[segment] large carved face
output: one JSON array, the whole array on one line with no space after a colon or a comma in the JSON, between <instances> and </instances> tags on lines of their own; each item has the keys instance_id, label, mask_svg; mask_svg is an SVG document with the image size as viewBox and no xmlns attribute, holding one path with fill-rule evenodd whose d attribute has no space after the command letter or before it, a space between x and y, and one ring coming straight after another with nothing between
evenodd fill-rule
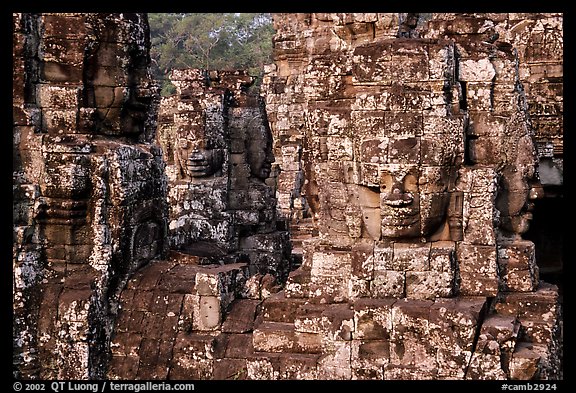
<instances>
[{"instance_id":1,"label":"large carved face","mask_svg":"<svg viewBox=\"0 0 576 393\"><path fill-rule=\"evenodd\" d=\"M259 122L258 124L249 127L247 139L247 159L252 176L263 180L269 177L271 172L271 165L274 161L274 158L272 150L272 136L270 130ZM257 119L262 119L258 117Z\"/></svg>"},{"instance_id":2,"label":"large carved face","mask_svg":"<svg viewBox=\"0 0 576 393\"><path fill-rule=\"evenodd\" d=\"M224 157L223 141L224 137L223 134L224 129L223 124L223 120L220 115L220 111L215 111L213 107L219 107L218 103L203 109L199 102L193 103L198 106L197 110L188 112L183 112L179 113L179 119L180 123L178 133L180 135L178 143L178 148L177 152L179 157L181 169L188 176L192 178L199 178L212 176L218 172L222 168Z\"/></svg>"},{"instance_id":3,"label":"large carved face","mask_svg":"<svg viewBox=\"0 0 576 393\"><path fill-rule=\"evenodd\" d=\"M529 136L525 135L518 140L518 147L516 159L514 163L506 165L503 170L498 195L496 201L496 207L500 212L500 228L507 233L511 234L520 235L528 231L532 215L533 204L531 200L541 197L542 188L539 182L536 172L536 159L534 146Z\"/></svg>"},{"instance_id":4,"label":"large carved face","mask_svg":"<svg viewBox=\"0 0 576 393\"><path fill-rule=\"evenodd\" d=\"M445 142L450 139L441 133L434 137L425 138L421 137L397 138L384 137L364 140L360 145L360 173L358 193L358 199L362 214L362 219L369 237L375 240L386 238L407 238L426 237L434 234L445 220L449 201L449 185L454 181L452 161L456 150L453 144Z\"/></svg>"},{"instance_id":5,"label":"large carved face","mask_svg":"<svg viewBox=\"0 0 576 393\"><path fill-rule=\"evenodd\" d=\"M415 165L398 166L388 165L382 170L380 188L380 209L382 232L382 236L391 238L427 236L437 229L445 216L448 200L447 186L449 168L433 167L419 167ZM441 174L431 181L428 177L434 173L433 168Z\"/></svg>"},{"instance_id":6,"label":"large carved face","mask_svg":"<svg viewBox=\"0 0 576 393\"><path fill-rule=\"evenodd\" d=\"M156 92L153 81L148 71L149 57L147 46L137 42L137 37L145 33L141 23L134 23L130 16L117 15L106 18L95 16L91 27L95 32L96 41L87 45L85 52L84 77L85 81L84 92L84 105L88 110L81 115L86 126L99 134L121 136L141 137L144 133ZM134 40L126 44L123 34L128 34Z\"/></svg>"},{"instance_id":7,"label":"large carved face","mask_svg":"<svg viewBox=\"0 0 576 393\"><path fill-rule=\"evenodd\" d=\"M450 167L430 167L411 164L386 164L379 167L379 187L360 187L360 200L363 220L370 236L376 240L382 238L411 238L430 235L437 230L445 217L449 200L448 187Z\"/></svg>"}]
</instances>

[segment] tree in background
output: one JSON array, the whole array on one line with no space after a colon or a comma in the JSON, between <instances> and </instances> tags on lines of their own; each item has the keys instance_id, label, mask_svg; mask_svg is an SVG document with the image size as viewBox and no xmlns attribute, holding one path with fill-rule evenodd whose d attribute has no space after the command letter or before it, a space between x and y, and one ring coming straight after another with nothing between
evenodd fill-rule
<instances>
[{"instance_id":1,"label":"tree in background","mask_svg":"<svg viewBox=\"0 0 576 393\"><path fill-rule=\"evenodd\" d=\"M194 68L226 70L245 69L255 76L262 76L263 65L272 62L272 38L274 31L270 14L255 13L150 13L149 18L152 45L151 52L154 76L162 82L162 94L167 95L173 93L174 87L169 83L167 75L173 68Z\"/></svg>"}]
</instances>

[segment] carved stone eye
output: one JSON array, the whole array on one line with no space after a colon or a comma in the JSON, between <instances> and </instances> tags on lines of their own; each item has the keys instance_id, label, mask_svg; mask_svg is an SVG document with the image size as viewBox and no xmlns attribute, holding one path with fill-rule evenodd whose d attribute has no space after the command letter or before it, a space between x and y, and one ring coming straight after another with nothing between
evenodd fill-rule
<instances>
[{"instance_id":1,"label":"carved stone eye","mask_svg":"<svg viewBox=\"0 0 576 393\"><path fill-rule=\"evenodd\" d=\"M380 178L380 190L382 191L387 190L391 190L394 183L394 178L391 173L387 172L382 172Z\"/></svg>"},{"instance_id":2,"label":"carved stone eye","mask_svg":"<svg viewBox=\"0 0 576 393\"><path fill-rule=\"evenodd\" d=\"M405 192L406 191L417 191L418 189L418 178L412 174L407 174L404 179L403 182Z\"/></svg>"}]
</instances>

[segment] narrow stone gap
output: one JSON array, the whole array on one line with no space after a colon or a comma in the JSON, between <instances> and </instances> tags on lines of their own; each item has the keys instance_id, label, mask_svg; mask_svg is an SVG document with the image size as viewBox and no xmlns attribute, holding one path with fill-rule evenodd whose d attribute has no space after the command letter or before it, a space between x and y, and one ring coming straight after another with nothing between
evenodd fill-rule
<instances>
[{"instance_id":1,"label":"narrow stone gap","mask_svg":"<svg viewBox=\"0 0 576 393\"><path fill-rule=\"evenodd\" d=\"M490 92L489 96L490 102L489 109L491 112L495 110L495 100L494 95L495 97L496 80L497 74L495 73L491 80L490 87ZM495 70L496 68L491 61L491 63Z\"/></svg>"},{"instance_id":2,"label":"narrow stone gap","mask_svg":"<svg viewBox=\"0 0 576 393\"><path fill-rule=\"evenodd\" d=\"M476 349L480 334L483 324L491 309L492 304L495 298L492 297L487 297L483 307L478 317L478 322L477 322L475 334L473 339L471 353L470 358L466 367L464 373L463 379L466 380L467 378L468 371L471 365Z\"/></svg>"}]
</instances>

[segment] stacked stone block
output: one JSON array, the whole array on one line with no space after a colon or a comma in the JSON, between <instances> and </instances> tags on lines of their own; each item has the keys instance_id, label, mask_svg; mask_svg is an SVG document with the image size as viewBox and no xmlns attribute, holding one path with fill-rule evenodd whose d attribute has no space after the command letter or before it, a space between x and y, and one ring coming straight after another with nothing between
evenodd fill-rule
<instances>
[{"instance_id":1,"label":"stacked stone block","mask_svg":"<svg viewBox=\"0 0 576 393\"><path fill-rule=\"evenodd\" d=\"M157 93L148 76L148 30L144 14L14 14L14 53L22 56L14 64L14 315L15 376L24 378L197 379L551 379L562 378L561 305L557 288L540 280L533 242L521 239L529 224L529 199L540 196L536 167L538 159L530 115L537 117L538 129L558 115L529 109L519 69L537 73L543 42L558 44L558 15L539 15L523 23L515 14L436 14L427 26L416 29L415 14L275 14L275 65L267 67L263 101L247 92L254 80L241 71L174 70L172 77L178 94L163 99L155 145ZM284 214L296 219L313 218L318 236L302 242L302 265L288 276L288 235L276 214L276 202ZM273 171L271 130L274 135L277 171ZM559 80L532 80L537 89ZM558 57L543 66L554 72ZM514 48L530 40L522 55ZM522 59L535 59L526 69ZM562 101L551 93L545 100Z\"/></svg>"},{"instance_id":2,"label":"stacked stone block","mask_svg":"<svg viewBox=\"0 0 576 393\"><path fill-rule=\"evenodd\" d=\"M160 149L150 143L155 131L155 121L157 89L148 72L149 33L146 16L141 14L71 14L14 14L14 49L18 59L14 65L14 149L16 162L14 176L16 220L14 233L20 233L14 244L15 300L14 362L16 375L24 378L61 379L98 378L103 376L114 314L119 292L130 274L139 267L166 250L166 183Z\"/></svg>"},{"instance_id":3,"label":"stacked stone block","mask_svg":"<svg viewBox=\"0 0 576 393\"><path fill-rule=\"evenodd\" d=\"M242 330L242 321L235 321L234 315L228 315L225 322L226 311L240 293L249 274L246 264L231 264L222 266L198 264L198 257L184 258L174 251L170 260L154 262L137 272L128 283L121 296L121 306L116 324L114 338L111 345L113 355L107 374L109 378L132 379L201 379L210 378L212 374L215 341L222 332ZM249 311L250 300L236 300L240 307L245 306L243 311Z\"/></svg>"}]
</instances>

